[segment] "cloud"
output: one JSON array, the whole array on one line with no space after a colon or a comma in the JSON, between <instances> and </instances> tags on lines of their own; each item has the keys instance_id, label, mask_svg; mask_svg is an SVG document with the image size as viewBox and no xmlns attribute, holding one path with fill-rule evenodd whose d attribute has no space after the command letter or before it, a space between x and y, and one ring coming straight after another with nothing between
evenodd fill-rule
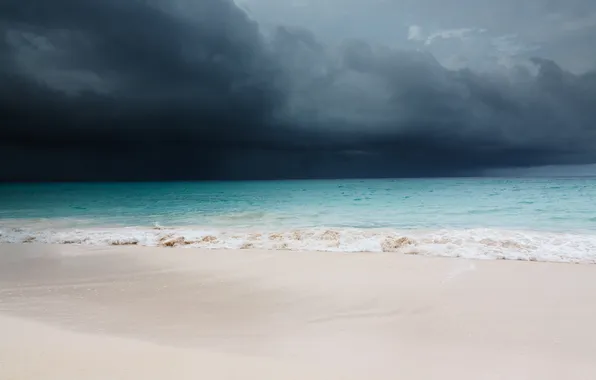
<instances>
[{"instance_id":1,"label":"cloud","mask_svg":"<svg viewBox=\"0 0 596 380\"><path fill-rule=\"evenodd\" d=\"M494 55L497 60L498 64L508 67L512 67L524 62L524 57L530 55L540 49L538 45L531 46L521 42L516 34L509 34L491 38L491 44L495 51Z\"/></svg>"},{"instance_id":2,"label":"cloud","mask_svg":"<svg viewBox=\"0 0 596 380\"><path fill-rule=\"evenodd\" d=\"M596 28L596 12L591 13L580 18L563 22L562 27L563 30L570 32L588 29Z\"/></svg>"},{"instance_id":3,"label":"cloud","mask_svg":"<svg viewBox=\"0 0 596 380\"><path fill-rule=\"evenodd\" d=\"M470 34L476 32L476 30L471 28L460 28L454 29L441 30L432 34L428 36L425 42L425 45L429 45L433 43L436 39L459 39L463 40Z\"/></svg>"},{"instance_id":4,"label":"cloud","mask_svg":"<svg viewBox=\"0 0 596 380\"><path fill-rule=\"evenodd\" d=\"M423 34L422 29L420 26L416 25L411 25L408 30L408 40L421 41L422 41L426 40Z\"/></svg>"},{"instance_id":5,"label":"cloud","mask_svg":"<svg viewBox=\"0 0 596 380\"><path fill-rule=\"evenodd\" d=\"M448 69L428 51L405 50L350 38L334 45L305 28L278 26L265 36L256 22L229 0L81 0L31 1L5 0L0 7L0 160L13 163L0 169L0 179L204 179L458 175L482 173L491 168L596 163L595 109L590 99L596 99L596 73L573 74L546 58L535 58L523 67L513 63L501 72L481 72L468 69ZM442 29L425 37L422 28L413 24L407 32L411 41L459 40L482 32L480 28ZM503 39L501 49L515 49L511 39Z\"/></svg>"},{"instance_id":6,"label":"cloud","mask_svg":"<svg viewBox=\"0 0 596 380\"><path fill-rule=\"evenodd\" d=\"M596 164L591 164L589 165L557 165L523 168L513 168L488 170L485 174L491 176L516 177L554 177L552 176L561 177L596 177Z\"/></svg>"},{"instance_id":7,"label":"cloud","mask_svg":"<svg viewBox=\"0 0 596 380\"><path fill-rule=\"evenodd\" d=\"M486 29L463 28L451 29L446 29L437 31L432 33L425 37L422 27L415 25L411 25L408 30L408 40L424 42L424 45L430 45L439 40L444 40L453 39L464 40L472 34L477 33L485 33Z\"/></svg>"},{"instance_id":8,"label":"cloud","mask_svg":"<svg viewBox=\"0 0 596 380\"><path fill-rule=\"evenodd\" d=\"M190 130L184 126L184 133L218 134L214 125L239 126L238 120L243 119L246 124L235 132L248 131L252 124L261 122L277 96L271 86L271 70L276 69L267 60L257 26L230 2L213 0L197 2L134 1L62 0L50 3L36 0L27 5L14 1L6 1L2 11L3 53L9 60L2 70L3 82L9 84L2 87L7 127L2 132L31 140L39 136L63 140L67 134L74 139L120 138L118 131L107 132L108 125L125 124L116 128L136 129L147 127L144 134L163 133L157 125L159 119L164 124L182 118L185 124L194 124L195 128Z\"/></svg>"}]
</instances>

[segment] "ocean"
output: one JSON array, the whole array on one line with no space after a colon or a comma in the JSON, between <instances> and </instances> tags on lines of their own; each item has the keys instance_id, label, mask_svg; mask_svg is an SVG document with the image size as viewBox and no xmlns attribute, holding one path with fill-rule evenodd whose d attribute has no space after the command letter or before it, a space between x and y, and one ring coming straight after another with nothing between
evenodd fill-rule
<instances>
[{"instance_id":1,"label":"ocean","mask_svg":"<svg viewBox=\"0 0 596 380\"><path fill-rule=\"evenodd\" d=\"M0 184L0 243L36 243L110 245L132 245L248 249L269 249L356 252L383 252L482 259L504 259L569 262L596 262L596 178L489 179L467 178L458 179L330 180L219 182L46 184Z\"/></svg>"}]
</instances>

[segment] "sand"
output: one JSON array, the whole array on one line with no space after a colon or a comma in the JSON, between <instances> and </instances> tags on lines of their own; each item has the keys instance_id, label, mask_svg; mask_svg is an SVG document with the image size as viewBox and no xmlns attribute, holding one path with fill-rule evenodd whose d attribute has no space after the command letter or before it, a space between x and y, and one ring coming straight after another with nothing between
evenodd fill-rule
<instances>
[{"instance_id":1,"label":"sand","mask_svg":"<svg viewBox=\"0 0 596 380\"><path fill-rule=\"evenodd\" d=\"M472 261L387 254L354 254L271 251L219 251L134 247L86 247L39 245L1 245L0 250L0 380L47 379L359 379L596 379L596 266L504 261Z\"/></svg>"}]
</instances>

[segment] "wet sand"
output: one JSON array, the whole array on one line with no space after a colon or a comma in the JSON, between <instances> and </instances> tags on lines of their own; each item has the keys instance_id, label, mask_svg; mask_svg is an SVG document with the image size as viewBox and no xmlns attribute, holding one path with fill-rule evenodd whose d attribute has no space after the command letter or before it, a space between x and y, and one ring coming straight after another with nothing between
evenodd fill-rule
<instances>
[{"instance_id":1,"label":"wet sand","mask_svg":"<svg viewBox=\"0 0 596 380\"><path fill-rule=\"evenodd\" d=\"M177 249L134 247L86 247L39 245L0 245L0 378L5 379L244 379L548 379L596 379L596 266L505 261L473 261L388 254L352 254L273 251Z\"/></svg>"}]
</instances>

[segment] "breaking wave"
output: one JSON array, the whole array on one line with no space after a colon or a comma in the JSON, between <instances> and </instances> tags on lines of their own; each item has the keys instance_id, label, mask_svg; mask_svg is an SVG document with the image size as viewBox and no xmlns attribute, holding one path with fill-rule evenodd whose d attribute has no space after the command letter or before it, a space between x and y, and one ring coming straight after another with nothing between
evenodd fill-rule
<instances>
[{"instance_id":1,"label":"breaking wave","mask_svg":"<svg viewBox=\"0 0 596 380\"><path fill-rule=\"evenodd\" d=\"M246 249L355 252L392 252L432 256L455 257L474 259L501 259L535 261L590 263L596 263L596 235L590 234L491 229L392 230L388 229L326 228L289 229L276 231L214 229L199 227L186 227L182 228L164 227L156 224L152 227L73 228L33 229L20 228L12 226L0 227L0 243L33 243L99 245L131 245L169 247L195 247L211 249Z\"/></svg>"}]
</instances>

